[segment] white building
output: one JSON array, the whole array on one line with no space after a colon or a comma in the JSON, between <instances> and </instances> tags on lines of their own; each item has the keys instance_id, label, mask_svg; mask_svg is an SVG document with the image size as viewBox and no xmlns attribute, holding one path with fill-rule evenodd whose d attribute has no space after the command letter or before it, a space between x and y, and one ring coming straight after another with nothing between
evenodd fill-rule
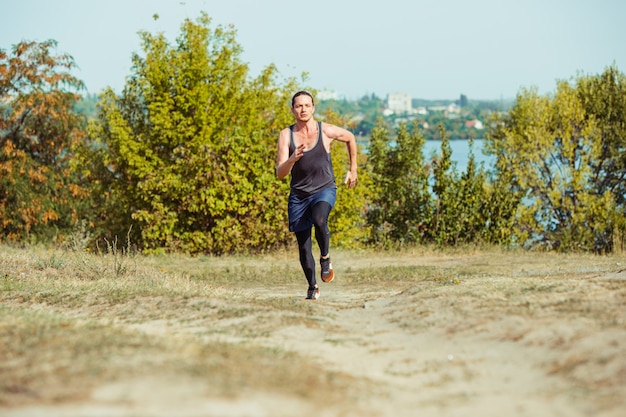
<instances>
[{"instance_id":1,"label":"white building","mask_svg":"<svg viewBox=\"0 0 626 417\"><path fill-rule=\"evenodd\" d=\"M412 105L411 96L407 93L389 93L387 99L387 108L391 111L396 114L412 113Z\"/></svg>"},{"instance_id":2,"label":"white building","mask_svg":"<svg viewBox=\"0 0 626 417\"><path fill-rule=\"evenodd\" d=\"M472 127L478 130L482 130L484 127L483 122L477 119L473 119L475 120L466 121L465 126L470 128Z\"/></svg>"}]
</instances>

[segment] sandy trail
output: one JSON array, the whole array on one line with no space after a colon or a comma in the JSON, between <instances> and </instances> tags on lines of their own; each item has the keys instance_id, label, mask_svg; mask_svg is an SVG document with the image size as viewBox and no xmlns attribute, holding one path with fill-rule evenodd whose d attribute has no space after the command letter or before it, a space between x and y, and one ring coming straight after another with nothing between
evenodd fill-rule
<instances>
[{"instance_id":1,"label":"sandy trail","mask_svg":"<svg viewBox=\"0 0 626 417\"><path fill-rule=\"evenodd\" d=\"M24 407L2 411L2 416L112 416L220 416L224 417L339 416L378 416L382 417L425 416L521 416L621 417L626 400L616 401L615 389L595 392L592 386L579 384L581 373L602 385L602 378L626 380L626 328L621 327L604 330L582 315L572 315L566 323L559 316L546 313L506 314L507 298L494 290L482 299L421 293L419 286L368 293L338 281L322 286L322 297L315 304L315 323L275 325L254 339L237 334L234 324L244 322L254 325L259 318L252 315L214 323L198 322L176 323L160 320L149 321L138 324L119 323L128 328L161 336L179 336L251 344L294 352L308 359L310 366L351 376L362 385L362 391L339 404L314 404L302 398L257 392L246 392L235 398L212 397L198 381L175 375L120 380L102 385L93 391L89 399L78 403ZM258 293L255 297L296 297L297 289L289 287ZM209 334L201 330L208 326L218 326L220 330ZM614 280L626 280L626 272L609 277Z\"/></svg>"},{"instance_id":2,"label":"sandy trail","mask_svg":"<svg viewBox=\"0 0 626 417\"><path fill-rule=\"evenodd\" d=\"M573 416L594 415L593 410L572 402L564 393L571 389L565 381L547 375L541 365L547 359L545 350L521 346L514 342L494 340L493 334L449 334L444 327L415 331L404 329L394 318L409 314L412 308L410 301L403 294L364 302L363 307L330 311L327 325L313 329L299 326L285 327L262 342L295 351L311 358L314 365L342 372L372 381L378 388L375 396L357 399L356 404L359 408L381 416L413 416L417 415L448 416L503 416ZM330 295L329 304L339 304L343 301ZM446 313L440 313L440 319L446 324Z\"/></svg>"}]
</instances>

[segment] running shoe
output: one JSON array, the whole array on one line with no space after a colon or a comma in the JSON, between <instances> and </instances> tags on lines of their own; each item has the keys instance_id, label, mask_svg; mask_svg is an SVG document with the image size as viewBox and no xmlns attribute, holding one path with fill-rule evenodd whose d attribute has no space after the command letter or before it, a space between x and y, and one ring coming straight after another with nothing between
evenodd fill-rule
<instances>
[{"instance_id":1,"label":"running shoe","mask_svg":"<svg viewBox=\"0 0 626 417\"><path fill-rule=\"evenodd\" d=\"M306 299L312 300L316 300L319 298L320 292L319 288L316 286L317 287L310 288L307 290L307 294Z\"/></svg>"},{"instance_id":2,"label":"running shoe","mask_svg":"<svg viewBox=\"0 0 626 417\"><path fill-rule=\"evenodd\" d=\"M334 278L334 272L330 258L330 257L326 258L322 258L320 259L321 271L321 277L322 281L327 282L331 282Z\"/></svg>"}]
</instances>

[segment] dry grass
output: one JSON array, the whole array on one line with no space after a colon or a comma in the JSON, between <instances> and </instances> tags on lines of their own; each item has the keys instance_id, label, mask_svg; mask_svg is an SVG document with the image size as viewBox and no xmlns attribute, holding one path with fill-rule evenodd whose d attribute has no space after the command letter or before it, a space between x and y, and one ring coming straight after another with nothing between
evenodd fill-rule
<instances>
[{"instance_id":1,"label":"dry grass","mask_svg":"<svg viewBox=\"0 0 626 417\"><path fill-rule=\"evenodd\" d=\"M349 367L320 367L290 335L295 332L320 336L311 349L323 348L336 355L348 347L365 352L364 360L392 354L396 344L381 342L380 335L422 339L430 335L475 345L512 344L526 355L539 351L535 364L546 377L557 377L571 385L560 394L578 397L590 410L609 413L624 404L626 380L626 284L624 259L616 256L565 255L474 249L443 251L421 248L395 252L337 252L332 255L339 277L328 296L314 303L303 301L304 279L292 252L255 257L191 257L180 255L145 257L125 252L96 255L79 251L0 247L0 409L11 410L28 405L65 404L90 400L98 387L117 382L156 377L204 386L203 396L231 398L260 392L311 404L322 402L342 416L370 407L372 415L403 415L396 409L387 413L369 403L382 395L376 375L363 375ZM409 356L389 362L383 373L390 378L409 378L419 374L425 390L453 386L452 381L471 383L480 373L471 361L451 372L439 361L416 362ZM469 402L464 393L421 400L424 407L448 407ZM366 323L381 320L381 328L360 334L356 324L369 309L379 309Z\"/></svg>"}]
</instances>

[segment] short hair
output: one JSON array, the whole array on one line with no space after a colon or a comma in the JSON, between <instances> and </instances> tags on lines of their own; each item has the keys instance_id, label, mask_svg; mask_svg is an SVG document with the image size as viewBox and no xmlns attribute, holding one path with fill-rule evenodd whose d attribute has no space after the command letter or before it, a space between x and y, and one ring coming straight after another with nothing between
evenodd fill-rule
<instances>
[{"instance_id":1,"label":"short hair","mask_svg":"<svg viewBox=\"0 0 626 417\"><path fill-rule=\"evenodd\" d=\"M312 94L307 91L303 90L302 90L298 92L293 95L291 103L292 108L293 108L295 104L295 100L298 96L305 95L310 97L312 101L312 104L315 105L314 100Z\"/></svg>"}]
</instances>

